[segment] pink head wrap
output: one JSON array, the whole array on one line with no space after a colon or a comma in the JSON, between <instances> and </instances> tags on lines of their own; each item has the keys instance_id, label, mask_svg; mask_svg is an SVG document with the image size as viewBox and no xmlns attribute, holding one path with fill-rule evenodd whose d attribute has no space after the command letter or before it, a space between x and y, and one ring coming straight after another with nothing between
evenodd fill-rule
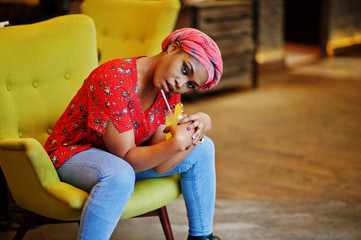
<instances>
[{"instance_id":1,"label":"pink head wrap","mask_svg":"<svg viewBox=\"0 0 361 240\"><path fill-rule=\"evenodd\" d=\"M166 51L167 49L172 43L177 42L180 44L180 48L184 51L192 56L200 62L206 69L208 74L208 78L206 82L199 89L206 90L204 89L209 89L216 85L219 81L222 75L223 71L223 63L220 50L215 42L207 35L200 31L196 29L190 28L182 28L172 33L163 40L162 45L162 52Z\"/></svg>"}]
</instances>

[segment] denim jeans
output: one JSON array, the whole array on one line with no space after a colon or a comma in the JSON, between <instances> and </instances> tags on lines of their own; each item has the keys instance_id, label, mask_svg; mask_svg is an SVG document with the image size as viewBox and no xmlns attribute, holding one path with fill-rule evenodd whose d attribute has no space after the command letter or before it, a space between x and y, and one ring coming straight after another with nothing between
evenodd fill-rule
<instances>
[{"instance_id":1,"label":"denim jeans","mask_svg":"<svg viewBox=\"0 0 361 240\"><path fill-rule=\"evenodd\" d=\"M201 236L210 235L212 231L213 218L215 199L215 177L214 144L207 136L203 144L195 147L188 157L174 169L168 173L159 175L152 169L141 172L135 174L131 166L124 160L108 152L94 148L78 153L66 161L57 171L61 180L86 191L90 193L89 197L83 209L79 228L78 239L87 240L93 239L96 240L109 239L118 222L121 215L134 189L134 184L136 179L143 179L161 177L180 173L182 193L185 201L189 223L189 234L195 236Z\"/></svg>"}]
</instances>

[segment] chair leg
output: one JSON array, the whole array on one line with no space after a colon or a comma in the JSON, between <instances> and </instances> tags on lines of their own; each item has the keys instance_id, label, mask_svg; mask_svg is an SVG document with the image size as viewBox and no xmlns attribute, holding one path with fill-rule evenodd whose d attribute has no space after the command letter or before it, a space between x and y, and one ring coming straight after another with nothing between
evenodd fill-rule
<instances>
[{"instance_id":1,"label":"chair leg","mask_svg":"<svg viewBox=\"0 0 361 240\"><path fill-rule=\"evenodd\" d=\"M166 239L167 240L174 240L173 234L167 212L166 206L163 207L158 209L158 213L163 229Z\"/></svg>"},{"instance_id":2,"label":"chair leg","mask_svg":"<svg viewBox=\"0 0 361 240\"><path fill-rule=\"evenodd\" d=\"M24 219L21 224L13 239L14 240L22 240L25 235L29 229L32 225L37 216L37 215L31 212L29 212L25 215Z\"/></svg>"}]
</instances>

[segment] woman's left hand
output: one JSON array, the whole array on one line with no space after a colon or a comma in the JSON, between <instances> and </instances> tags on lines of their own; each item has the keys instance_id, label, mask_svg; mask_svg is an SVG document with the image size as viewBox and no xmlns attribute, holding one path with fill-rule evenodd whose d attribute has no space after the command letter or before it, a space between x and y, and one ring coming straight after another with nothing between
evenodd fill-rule
<instances>
[{"instance_id":1,"label":"woman's left hand","mask_svg":"<svg viewBox=\"0 0 361 240\"><path fill-rule=\"evenodd\" d=\"M190 131L190 130L195 129L195 133L192 135L193 145L194 145L204 136L207 131L211 129L211 119L208 114L201 112L197 112L199 113L194 113L189 115L181 120L178 124L183 124L190 123L190 124L187 129Z\"/></svg>"}]
</instances>

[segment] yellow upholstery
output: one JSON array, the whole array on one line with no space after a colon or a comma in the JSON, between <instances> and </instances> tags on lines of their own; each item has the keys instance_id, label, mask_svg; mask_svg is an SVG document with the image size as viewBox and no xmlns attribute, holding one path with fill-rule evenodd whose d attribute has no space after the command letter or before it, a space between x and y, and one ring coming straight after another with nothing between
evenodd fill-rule
<instances>
[{"instance_id":1,"label":"yellow upholstery","mask_svg":"<svg viewBox=\"0 0 361 240\"><path fill-rule=\"evenodd\" d=\"M161 43L164 38L173 31L178 15L180 8L180 4L179 0L147 0L143 1L131 0L84 0L81 7L83 13L93 18L96 26L98 47L100 55L100 64L116 58L120 58L138 56L150 56L158 54L161 50Z\"/></svg>"},{"instance_id":2,"label":"yellow upholstery","mask_svg":"<svg viewBox=\"0 0 361 240\"><path fill-rule=\"evenodd\" d=\"M0 165L16 203L23 208L40 215L59 220L79 220L82 207L89 195L84 191L60 181L55 169L43 147L45 142L56 122L89 73L98 66L95 27L92 19L84 15L68 15L33 24L0 28ZM124 212L122 219L131 217L148 212L166 205L180 195L179 176L172 176L164 178L136 181L135 191Z\"/></svg>"},{"instance_id":3,"label":"yellow upholstery","mask_svg":"<svg viewBox=\"0 0 361 240\"><path fill-rule=\"evenodd\" d=\"M58 176L47 154L42 146L45 142L55 123L65 109L67 104L90 72L97 66L96 34L92 20L85 16L75 15L28 25L0 28L0 160L0 164L8 183L11 192L17 204L21 207L41 215L61 220L71 220L78 219L83 205L89 194L68 184L60 183ZM62 189L55 195L52 185ZM65 192L72 193L61 198L56 197ZM66 196L72 197L64 200Z\"/></svg>"}]
</instances>

